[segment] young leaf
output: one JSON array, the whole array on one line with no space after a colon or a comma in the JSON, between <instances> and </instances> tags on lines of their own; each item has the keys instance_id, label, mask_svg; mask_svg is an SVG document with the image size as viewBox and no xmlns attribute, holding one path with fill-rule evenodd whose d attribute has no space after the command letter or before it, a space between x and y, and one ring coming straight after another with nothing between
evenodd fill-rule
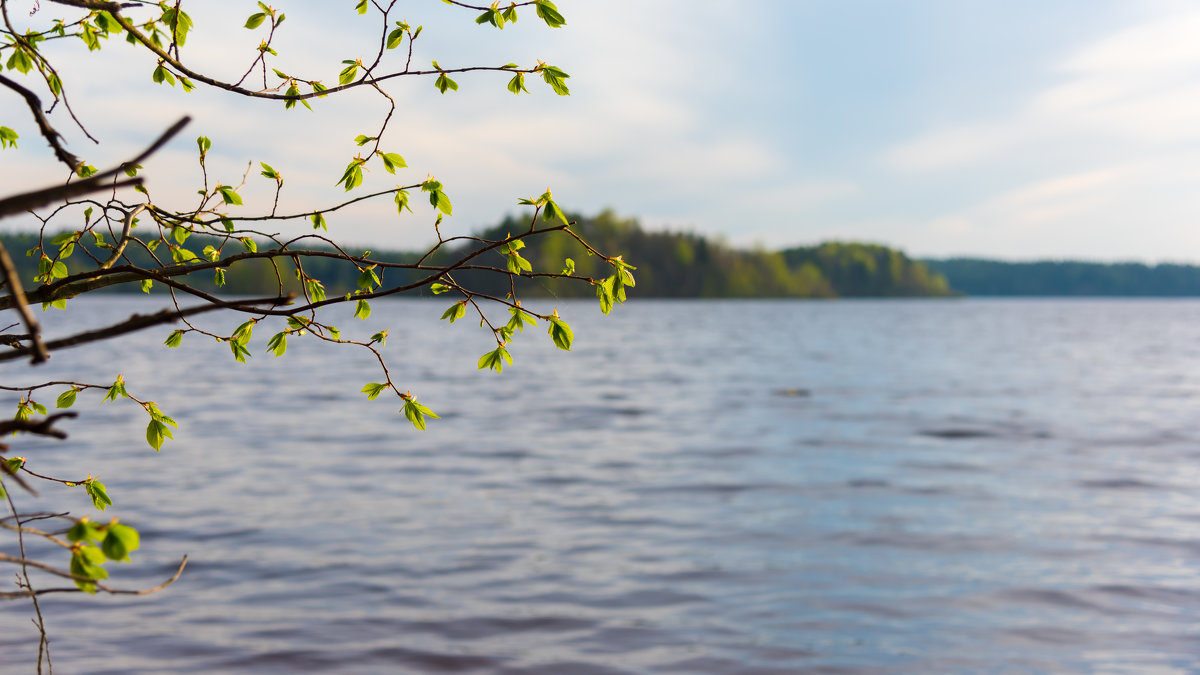
<instances>
[{"instance_id":1,"label":"young leaf","mask_svg":"<svg viewBox=\"0 0 1200 675\"><path fill-rule=\"evenodd\" d=\"M96 509L103 511L113 503L107 494L104 484L94 479L89 479L83 483L86 492L91 499L93 504Z\"/></svg>"},{"instance_id":2,"label":"young leaf","mask_svg":"<svg viewBox=\"0 0 1200 675\"><path fill-rule=\"evenodd\" d=\"M549 318L550 324L548 332L557 347L561 349L569 351L573 340L573 333L569 325L555 314Z\"/></svg>"},{"instance_id":3,"label":"young leaf","mask_svg":"<svg viewBox=\"0 0 1200 675\"><path fill-rule=\"evenodd\" d=\"M250 15L244 25L245 28L253 30L259 27L264 21L266 17L266 14L261 12Z\"/></svg>"},{"instance_id":4,"label":"young leaf","mask_svg":"<svg viewBox=\"0 0 1200 675\"><path fill-rule=\"evenodd\" d=\"M396 28L388 34L386 46L387 49L394 49L400 45L404 36L404 29L400 28Z\"/></svg>"},{"instance_id":5,"label":"young leaf","mask_svg":"<svg viewBox=\"0 0 1200 675\"><path fill-rule=\"evenodd\" d=\"M57 399L56 404L56 408L70 408L75 403L78 391L77 389L71 388L60 395Z\"/></svg>"},{"instance_id":6,"label":"young leaf","mask_svg":"<svg viewBox=\"0 0 1200 675\"><path fill-rule=\"evenodd\" d=\"M336 184L344 184L346 192L348 192L359 185L363 182L363 175L362 164L366 161L360 158L355 158L347 167L342 177Z\"/></svg>"},{"instance_id":7,"label":"young leaf","mask_svg":"<svg viewBox=\"0 0 1200 675\"><path fill-rule=\"evenodd\" d=\"M134 528L118 523L112 523L107 528L107 533L99 548L109 560L125 562L129 561L129 553L138 549L140 545L140 535Z\"/></svg>"},{"instance_id":8,"label":"young leaf","mask_svg":"<svg viewBox=\"0 0 1200 675\"><path fill-rule=\"evenodd\" d=\"M500 345L496 349L483 355L478 362L478 369L490 368L498 372L502 372L505 361L511 366L513 360L507 349Z\"/></svg>"},{"instance_id":9,"label":"young leaf","mask_svg":"<svg viewBox=\"0 0 1200 675\"><path fill-rule=\"evenodd\" d=\"M182 330L174 330L163 343L170 348L176 348L180 346L182 342L183 332Z\"/></svg>"},{"instance_id":10,"label":"young leaf","mask_svg":"<svg viewBox=\"0 0 1200 675\"><path fill-rule=\"evenodd\" d=\"M365 321L368 319L371 313L371 309L369 303L365 300L360 299L356 303L354 317Z\"/></svg>"},{"instance_id":11,"label":"young leaf","mask_svg":"<svg viewBox=\"0 0 1200 675\"><path fill-rule=\"evenodd\" d=\"M368 396L368 400L375 400L380 394L388 389L390 385L386 383L367 383L360 391Z\"/></svg>"},{"instance_id":12,"label":"young leaf","mask_svg":"<svg viewBox=\"0 0 1200 675\"><path fill-rule=\"evenodd\" d=\"M313 213L310 217L314 230L319 229L327 231L328 229L326 219L322 213Z\"/></svg>"},{"instance_id":13,"label":"young leaf","mask_svg":"<svg viewBox=\"0 0 1200 675\"><path fill-rule=\"evenodd\" d=\"M165 438L174 438L170 429L164 422L156 418L150 421L146 430L146 438L148 443L156 452L161 450Z\"/></svg>"},{"instance_id":14,"label":"young leaf","mask_svg":"<svg viewBox=\"0 0 1200 675\"><path fill-rule=\"evenodd\" d=\"M363 268L356 282L359 289L369 291L381 284L380 280L378 276L374 271L375 265Z\"/></svg>"},{"instance_id":15,"label":"young leaf","mask_svg":"<svg viewBox=\"0 0 1200 675\"><path fill-rule=\"evenodd\" d=\"M381 158L383 162L385 170L392 174L395 173L396 168L403 168L408 166L402 156L396 153L381 153L377 153Z\"/></svg>"},{"instance_id":16,"label":"young leaf","mask_svg":"<svg viewBox=\"0 0 1200 675\"><path fill-rule=\"evenodd\" d=\"M463 300L452 305L445 311L441 317L443 320L448 319L451 324L464 316L465 317L467 301Z\"/></svg>"},{"instance_id":17,"label":"young leaf","mask_svg":"<svg viewBox=\"0 0 1200 675\"><path fill-rule=\"evenodd\" d=\"M554 3L549 0L536 0L535 5L537 15L551 28L556 28L566 24L565 18L559 13Z\"/></svg>"},{"instance_id":18,"label":"young leaf","mask_svg":"<svg viewBox=\"0 0 1200 675\"><path fill-rule=\"evenodd\" d=\"M242 205L243 201L240 195L236 191L236 189L230 186L224 186L218 185L217 189L226 205Z\"/></svg>"},{"instance_id":19,"label":"young leaf","mask_svg":"<svg viewBox=\"0 0 1200 675\"><path fill-rule=\"evenodd\" d=\"M430 417L435 419L440 418L432 410L420 403L410 395L406 397L403 412L405 416L413 425L417 430L426 430L426 425L425 417Z\"/></svg>"},{"instance_id":20,"label":"young leaf","mask_svg":"<svg viewBox=\"0 0 1200 675\"><path fill-rule=\"evenodd\" d=\"M525 73L516 73L507 85L507 89L512 93L518 95L523 92L528 94L529 92L525 85Z\"/></svg>"},{"instance_id":21,"label":"young leaf","mask_svg":"<svg viewBox=\"0 0 1200 675\"><path fill-rule=\"evenodd\" d=\"M280 332L271 337L267 345L267 351L274 353L275 357L280 357L286 352L287 346L287 332Z\"/></svg>"},{"instance_id":22,"label":"young leaf","mask_svg":"<svg viewBox=\"0 0 1200 675\"><path fill-rule=\"evenodd\" d=\"M452 90L457 91L459 87L457 83L448 77L445 73L441 73L435 82L436 88L443 94L445 94L447 90Z\"/></svg>"},{"instance_id":23,"label":"young leaf","mask_svg":"<svg viewBox=\"0 0 1200 675\"><path fill-rule=\"evenodd\" d=\"M16 148L19 135L11 128L4 126L0 126L0 149L9 147Z\"/></svg>"},{"instance_id":24,"label":"young leaf","mask_svg":"<svg viewBox=\"0 0 1200 675\"><path fill-rule=\"evenodd\" d=\"M398 214L403 215L404 210L408 210L411 214L412 210L408 204L409 198L408 191L401 189L396 191L395 200Z\"/></svg>"},{"instance_id":25,"label":"young leaf","mask_svg":"<svg viewBox=\"0 0 1200 675\"><path fill-rule=\"evenodd\" d=\"M358 69L360 65L359 61L349 60L344 60L343 63L348 65L339 74L338 79L339 85L344 85L349 84L354 81Z\"/></svg>"}]
</instances>

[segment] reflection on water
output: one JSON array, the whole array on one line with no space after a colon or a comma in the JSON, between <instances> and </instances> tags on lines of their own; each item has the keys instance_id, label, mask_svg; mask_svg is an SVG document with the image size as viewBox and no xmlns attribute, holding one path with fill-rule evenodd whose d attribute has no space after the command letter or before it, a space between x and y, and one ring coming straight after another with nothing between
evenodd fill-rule
<instances>
[{"instance_id":1,"label":"reflection on water","mask_svg":"<svg viewBox=\"0 0 1200 675\"><path fill-rule=\"evenodd\" d=\"M138 561L113 575L124 586L158 583L185 552L192 558L184 578L167 592L143 599L47 597L56 668L65 673L243 672L596 673L995 672L1196 671L1200 661L1200 303L1184 301L967 301L865 302L633 302L606 319L590 304L558 303L578 335L574 354L559 354L543 331L529 331L512 348L517 364L502 375L474 370L487 338L469 325L439 325L440 305L411 301L379 305L363 334L389 327L393 375L445 418L423 434L412 431L391 401L366 402L358 388L377 379L363 354L294 340L280 363L264 353L266 329L249 365L233 364L226 348L189 337L180 351L158 348L166 330L104 346L93 364L85 352L60 352L38 375L108 382L121 371L132 393L153 399L181 425L158 456L143 444L144 414L131 405L83 405L70 443L29 445L22 451L48 471L101 475L116 503L112 511L144 532ZM0 606L0 664L19 673L36 655L26 605ZM96 321L145 307L130 298L87 303ZM63 490L44 499L87 513L82 491ZM9 365L5 382L27 381L28 368Z\"/></svg>"}]
</instances>

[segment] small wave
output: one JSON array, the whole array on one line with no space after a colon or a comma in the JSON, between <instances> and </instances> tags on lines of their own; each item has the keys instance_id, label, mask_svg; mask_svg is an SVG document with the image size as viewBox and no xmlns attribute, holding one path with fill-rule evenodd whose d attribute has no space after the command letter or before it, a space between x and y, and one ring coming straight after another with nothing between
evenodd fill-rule
<instances>
[{"instance_id":1,"label":"small wave","mask_svg":"<svg viewBox=\"0 0 1200 675\"><path fill-rule=\"evenodd\" d=\"M1164 490L1169 488L1163 485L1142 481L1135 479L1103 479L1099 480L1089 480L1079 481L1077 484L1082 487L1094 489L1105 489L1122 490L1133 489Z\"/></svg>"}]
</instances>

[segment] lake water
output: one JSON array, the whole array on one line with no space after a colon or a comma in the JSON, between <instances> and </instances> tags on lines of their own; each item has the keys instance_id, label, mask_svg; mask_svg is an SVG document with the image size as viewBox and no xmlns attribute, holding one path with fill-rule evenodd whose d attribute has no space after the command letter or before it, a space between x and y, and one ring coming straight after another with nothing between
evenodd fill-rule
<instances>
[{"instance_id":1,"label":"lake water","mask_svg":"<svg viewBox=\"0 0 1200 675\"><path fill-rule=\"evenodd\" d=\"M1200 664L1200 302L1137 300L946 300L938 301L634 301L603 318L592 303L559 303L578 336L572 354L557 352L541 327L514 343L515 365L501 375L474 369L489 340L471 321L437 322L446 302L380 302L366 327L347 317L338 327L364 335L388 327L394 378L444 417L419 434L403 419L393 396L367 403L360 386L379 379L366 351L294 339L282 360L263 353L270 329L258 328L250 364L235 364L226 348L190 334L178 351L160 347L168 327L86 350L62 351L35 373L25 364L5 364L0 376L10 386L60 376L106 384L123 372L131 394L157 401L181 426L158 456L143 442L146 415L129 401L97 405L101 394L81 394L68 443L16 439L35 471L105 480L116 505L107 511L142 529L134 564L112 565L114 586L155 585L188 553L191 561L179 583L149 598L47 596L43 601L58 673L465 673L550 674L683 673L1198 672ZM28 672L36 653L27 601L0 603L0 671ZM46 314L52 336L158 306L136 297L77 302L81 315ZM91 512L81 489L46 487L40 500L20 495L22 506ZM38 398L52 407L58 387Z\"/></svg>"}]
</instances>

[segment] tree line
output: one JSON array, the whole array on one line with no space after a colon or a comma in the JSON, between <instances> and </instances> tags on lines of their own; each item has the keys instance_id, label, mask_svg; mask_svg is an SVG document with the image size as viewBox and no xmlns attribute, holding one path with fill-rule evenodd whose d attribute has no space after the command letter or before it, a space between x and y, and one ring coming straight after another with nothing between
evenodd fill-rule
<instances>
[{"instance_id":1,"label":"tree line","mask_svg":"<svg viewBox=\"0 0 1200 675\"><path fill-rule=\"evenodd\" d=\"M1173 297L1200 296L1200 267L1181 264L1103 263L1075 261L1048 261L1010 262L973 258L954 258L923 261L927 268L946 277L956 291L972 296L1141 296Z\"/></svg>"},{"instance_id":2,"label":"tree line","mask_svg":"<svg viewBox=\"0 0 1200 675\"><path fill-rule=\"evenodd\" d=\"M637 220L606 211L592 217L569 213L574 231L598 250L621 250L625 262L636 268L637 288L629 291L639 297L688 298L749 298L920 297L953 295L954 291L945 277L897 250L874 244L828 242L815 246L772 251L763 248L739 249L719 240L692 233L643 230ZM563 232L550 232L531 240L521 253L532 269L518 279L467 268L456 273L459 282L491 295L502 296L515 289L523 297L587 297L595 294L593 286L571 282L571 278L603 278L610 263L591 254L575 237ZM249 295L277 292L282 279L285 290L296 291L300 285L288 257L273 260L252 260L223 274L225 292ZM355 291L362 270L341 258L309 258L304 261L304 275L321 281L330 297ZM13 253L27 279L38 273L38 260L19 255L38 246L38 234L7 234L0 239ZM529 232L530 223L509 215L496 225L477 233L478 240L495 241ZM474 239L458 246L445 246L425 258L423 264L442 267L471 253L481 245ZM422 254L402 251L371 251L370 258L411 265L421 261ZM409 284L421 276L419 269L380 269L389 284ZM103 258L109 254L83 237L74 241L84 255L67 263ZM187 283L201 289L216 289L211 270L190 276ZM484 252L481 262L499 265L503 252ZM151 264L148 251L130 251L136 263ZM129 283L115 290L138 293L140 285ZM190 243L201 248L203 235L196 234ZM42 235L47 244L64 235Z\"/></svg>"}]
</instances>

